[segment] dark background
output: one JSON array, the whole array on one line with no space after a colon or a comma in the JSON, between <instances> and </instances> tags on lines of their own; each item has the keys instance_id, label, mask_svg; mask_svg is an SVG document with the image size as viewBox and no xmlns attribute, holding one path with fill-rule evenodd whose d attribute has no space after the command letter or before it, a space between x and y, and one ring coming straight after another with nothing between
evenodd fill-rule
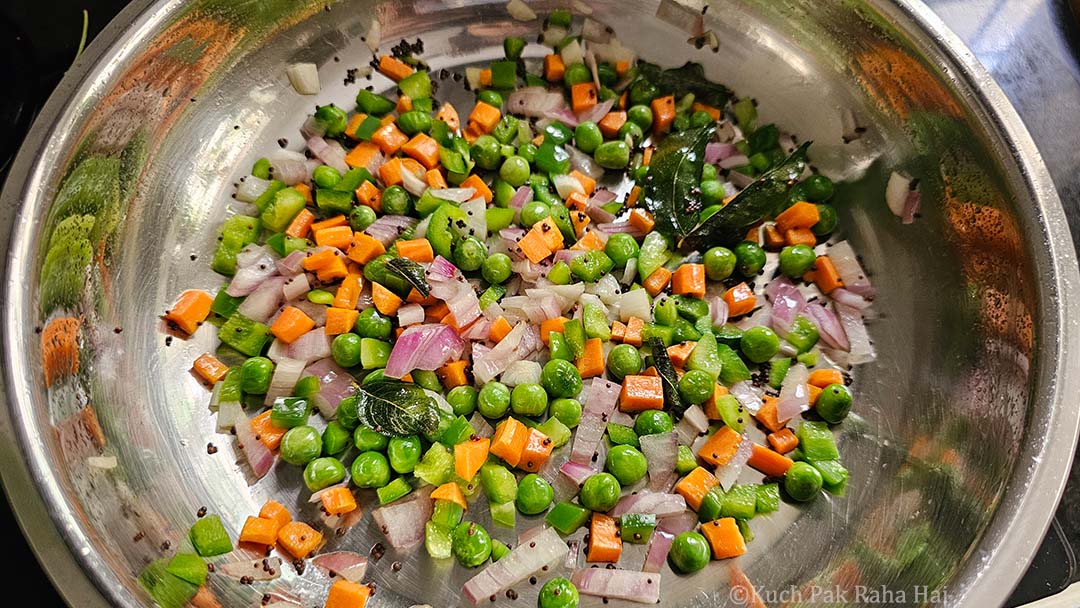
<instances>
[{"instance_id":1,"label":"dark background","mask_svg":"<svg viewBox=\"0 0 1080 608\"><path fill-rule=\"evenodd\" d=\"M10 163L35 115L74 59L82 32L84 8L89 14L88 42L128 3L124 0L0 0L0 65L8 79L6 90L0 97L0 181L5 177ZM1052 527L1027 574L1009 601L1008 606L1016 606L1060 591L1079 578L1071 545L1080 543L1080 466L1074 466L1065 498ZM5 499L0 502L0 538L7 540L5 577L19 587L21 597L32 598L38 608L61 608L65 605L37 564L16 523ZM1071 42L1076 40L1076 21L1064 2L1050 2L1056 7L1059 24Z\"/></svg>"}]
</instances>

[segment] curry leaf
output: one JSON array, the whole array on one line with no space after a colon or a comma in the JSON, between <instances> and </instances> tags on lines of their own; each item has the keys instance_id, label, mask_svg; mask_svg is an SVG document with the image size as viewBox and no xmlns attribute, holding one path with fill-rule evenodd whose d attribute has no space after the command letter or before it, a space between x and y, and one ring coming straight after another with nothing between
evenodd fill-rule
<instances>
[{"instance_id":1,"label":"curry leaf","mask_svg":"<svg viewBox=\"0 0 1080 608\"><path fill-rule=\"evenodd\" d=\"M436 431L440 418L436 410L438 406L434 397L418 385L390 379L381 379L361 385L356 390L358 419L363 424L381 433L396 436L405 436Z\"/></svg>"},{"instance_id":2,"label":"curry leaf","mask_svg":"<svg viewBox=\"0 0 1080 608\"><path fill-rule=\"evenodd\" d=\"M676 420L681 418L688 406L682 399L678 389L678 377L663 342L658 337L652 337L649 341L652 351L652 359L657 372L661 379L664 394L665 406Z\"/></svg>"},{"instance_id":3,"label":"curry leaf","mask_svg":"<svg viewBox=\"0 0 1080 608\"><path fill-rule=\"evenodd\" d=\"M645 62L640 62L637 69L639 77L645 79L658 87L662 91L669 92L678 98L690 93L695 94L695 100L717 108L722 108L732 96L732 92L725 86L709 81L705 75L703 66L699 63L689 62L678 68L662 69L656 65Z\"/></svg>"},{"instance_id":4,"label":"curry leaf","mask_svg":"<svg viewBox=\"0 0 1080 608\"><path fill-rule=\"evenodd\" d=\"M430 287L426 279L425 270L416 262L407 258L397 257L387 261L385 267L388 272L403 279L411 285L425 298L429 296L430 292Z\"/></svg>"},{"instance_id":5,"label":"curry leaf","mask_svg":"<svg viewBox=\"0 0 1080 608\"><path fill-rule=\"evenodd\" d=\"M643 189L640 204L655 217L657 231L673 238L677 242L691 231L696 224L701 205L699 182L703 168L705 147L715 133L715 126L707 126L676 133L671 133L661 141L650 162L647 181Z\"/></svg>"},{"instance_id":6,"label":"curry leaf","mask_svg":"<svg viewBox=\"0 0 1080 608\"><path fill-rule=\"evenodd\" d=\"M751 226L776 214L787 199L787 195L805 169L807 152L810 142L805 142L774 169L770 170L743 190L718 211L692 229L679 243L679 248L684 250L703 249L716 245L732 245L742 240Z\"/></svg>"}]
</instances>

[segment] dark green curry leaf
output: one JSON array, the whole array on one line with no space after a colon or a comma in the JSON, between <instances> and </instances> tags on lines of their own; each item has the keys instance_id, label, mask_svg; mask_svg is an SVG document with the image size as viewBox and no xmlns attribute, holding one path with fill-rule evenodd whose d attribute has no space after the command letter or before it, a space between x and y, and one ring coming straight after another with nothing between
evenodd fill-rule
<instances>
[{"instance_id":1,"label":"dark green curry leaf","mask_svg":"<svg viewBox=\"0 0 1080 608\"><path fill-rule=\"evenodd\" d=\"M663 343L659 338L654 336L649 341L652 351L653 364L662 381L665 407L676 420L680 419L689 405L683 401L678 389L678 377L671 360Z\"/></svg>"},{"instance_id":2,"label":"dark green curry leaf","mask_svg":"<svg viewBox=\"0 0 1080 608\"><path fill-rule=\"evenodd\" d=\"M659 144L650 162L648 176L639 204L654 216L657 230L677 241L687 235L695 227L701 206L699 182L703 167L705 147L712 138L716 129L714 125L667 135Z\"/></svg>"},{"instance_id":3,"label":"dark green curry leaf","mask_svg":"<svg viewBox=\"0 0 1080 608\"><path fill-rule=\"evenodd\" d=\"M439 423L439 417L436 410L438 406L435 398L418 385L391 379L381 379L358 386L356 390L358 419L363 424L381 433L396 436L405 436L436 431Z\"/></svg>"},{"instance_id":4,"label":"dark green curry leaf","mask_svg":"<svg viewBox=\"0 0 1080 608\"><path fill-rule=\"evenodd\" d=\"M653 63L641 62L637 66L638 76L650 82L658 87L660 91L672 94L677 98L693 92L696 101L718 108L722 108L732 96L732 92L726 87L708 80L705 75L703 66L699 63L689 62L678 68L663 69Z\"/></svg>"},{"instance_id":5,"label":"dark green curry leaf","mask_svg":"<svg viewBox=\"0 0 1080 608\"><path fill-rule=\"evenodd\" d=\"M397 257L387 261L385 267L386 271L406 281L424 297L428 297L430 293L430 287L426 279L425 272L423 268L416 262L407 258Z\"/></svg>"},{"instance_id":6,"label":"dark green curry leaf","mask_svg":"<svg viewBox=\"0 0 1080 608\"><path fill-rule=\"evenodd\" d=\"M805 169L807 152L810 142L805 142L774 169L767 172L743 190L717 212L693 228L678 244L681 250L703 250L716 245L733 245L743 239L751 226L776 214L787 199L787 195Z\"/></svg>"}]
</instances>

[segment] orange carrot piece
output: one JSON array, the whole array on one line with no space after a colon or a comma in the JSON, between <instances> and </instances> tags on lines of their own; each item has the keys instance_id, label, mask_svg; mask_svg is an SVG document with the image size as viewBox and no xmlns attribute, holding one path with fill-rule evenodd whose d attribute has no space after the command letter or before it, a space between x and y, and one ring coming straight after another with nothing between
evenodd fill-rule
<instances>
[{"instance_id":1,"label":"orange carrot piece","mask_svg":"<svg viewBox=\"0 0 1080 608\"><path fill-rule=\"evenodd\" d=\"M519 461L519 468L525 471L534 473L539 471L550 455L554 447L554 443L546 434L534 428L529 430L525 446Z\"/></svg>"},{"instance_id":2,"label":"orange carrot piece","mask_svg":"<svg viewBox=\"0 0 1080 608\"><path fill-rule=\"evenodd\" d=\"M629 61L625 60L617 61L615 65L616 71L619 76L623 76L629 69L630 65Z\"/></svg>"},{"instance_id":3,"label":"orange carrot piece","mask_svg":"<svg viewBox=\"0 0 1080 608\"><path fill-rule=\"evenodd\" d=\"M775 225L769 224L763 225L763 236L764 242L763 246L767 249L773 250L782 248L785 244L785 238L776 227Z\"/></svg>"},{"instance_id":4,"label":"orange carrot piece","mask_svg":"<svg viewBox=\"0 0 1080 608\"><path fill-rule=\"evenodd\" d=\"M695 348L697 343L693 341L689 341L670 346L666 349L673 365L677 368L683 368Z\"/></svg>"},{"instance_id":5,"label":"orange carrot piece","mask_svg":"<svg viewBox=\"0 0 1080 608\"><path fill-rule=\"evenodd\" d=\"M516 467L519 463L528 438L528 428L522 423L511 416L497 425L490 445L489 452L503 460L512 467Z\"/></svg>"},{"instance_id":6,"label":"orange carrot piece","mask_svg":"<svg viewBox=\"0 0 1080 608\"><path fill-rule=\"evenodd\" d=\"M284 506L278 502L273 500L268 500L262 507L259 512L259 518L268 519L274 521L279 529L285 525L292 521L292 516Z\"/></svg>"},{"instance_id":7,"label":"orange carrot piece","mask_svg":"<svg viewBox=\"0 0 1080 608\"><path fill-rule=\"evenodd\" d=\"M193 362L193 370L211 386L225 377L229 370L228 366L223 363L210 353L203 353Z\"/></svg>"},{"instance_id":8,"label":"orange carrot piece","mask_svg":"<svg viewBox=\"0 0 1080 608\"><path fill-rule=\"evenodd\" d=\"M348 267L343 259L339 256L335 256L326 265L316 270L316 275L319 281L325 283L329 283L345 278L348 274Z\"/></svg>"},{"instance_id":9,"label":"orange carrot piece","mask_svg":"<svg viewBox=\"0 0 1080 608\"><path fill-rule=\"evenodd\" d=\"M549 54L544 57L544 71L545 79L551 82L555 82L562 81L565 73L565 64L559 54Z\"/></svg>"},{"instance_id":10,"label":"orange carrot piece","mask_svg":"<svg viewBox=\"0 0 1080 608\"><path fill-rule=\"evenodd\" d=\"M586 230L574 245L569 249L585 251L594 250L602 251L605 247L605 244L592 230Z\"/></svg>"},{"instance_id":11,"label":"orange carrot piece","mask_svg":"<svg viewBox=\"0 0 1080 608\"><path fill-rule=\"evenodd\" d=\"M478 437L458 444L453 447L455 463L455 473L467 482L471 482L481 467L487 459L491 442L489 438Z\"/></svg>"},{"instance_id":12,"label":"orange carrot piece","mask_svg":"<svg viewBox=\"0 0 1080 608\"><path fill-rule=\"evenodd\" d=\"M321 502L325 512L331 515L337 515L351 512L357 509L358 505L354 495L347 487L338 487L325 489L320 495Z\"/></svg>"},{"instance_id":13,"label":"orange carrot piece","mask_svg":"<svg viewBox=\"0 0 1080 608\"><path fill-rule=\"evenodd\" d=\"M745 541L734 518L726 517L702 524L702 533L710 544L713 559L725 559L740 556L746 552Z\"/></svg>"},{"instance_id":14,"label":"orange carrot piece","mask_svg":"<svg viewBox=\"0 0 1080 608\"><path fill-rule=\"evenodd\" d=\"M486 203L490 203L493 199L493 192L478 174L471 175L460 184L460 187L465 188L473 187L476 191L476 195L483 197Z\"/></svg>"},{"instance_id":15,"label":"orange carrot piece","mask_svg":"<svg viewBox=\"0 0 1080 608\"><path fill-rule=\"evenodd\" d=\"M306 204L311 205L313 201L311 188L308 184L304 183L298 183L293 186L294 189L301 193L304 197Z\"/></svg>"},{"instance_id":16,"label":"orange carrot piece","mask_svg":"<svg viewBox=\"0 0 1080 608\"><path fill-rule=\"evenodd\" d=\"M787 230L784 234L784 239L785 243L792 246L801 244L813 248L817 243L817 238L809 228L797 228Z\"/></svg>"},{"instance_id":17,"label":"orange carrot piece","mask_svg":"<svg viewBox=\"0 0 1080 608\"><path fill-rule=\"evenodd\" d=\"M595 192L596 184L596 180L586 175L575 169L576 170L571 171L569 175L577 180L585 191L586 196L590 196Z\"/></svg>"},{"instance_id":18,"label":"orange carrot piece","mask_svg":"<svg viewBox=\"0 0 1080 608\"><path fill-rule=\"evenodd\" d=\"M354 308L350 309L331 307L327 311L325 331L328 336L335 336L351 332L359 315L359 311Z\"/></svg>"},{"instance_id":19,"label":"orange carrot piece","mask_svg":"<svg viewBox=\"0 0 1080 608\"><path fill-rule=\"evenodd\" d=\"M281 527L278 533L278 543L291 555L297 559L303 559L315 550L323 542L323 534L305 523L293 521Z\"/></svg>"},{"instance_id":20,"label":"orange carrot piece","mask_svg":"<svg viewBox=\"0 0 1080 608\"><path fill-rule=\"evenodd\" d=\"M813 385L808 385L809 393L809 403L811 407L815 407L819 396L823 390L823 389Z\"/></svg>"},{"instance_id":21,"label":"orange carrot piece","mask_svg":"<svg viewBox=\"0 0 1080 608\"><path fill-rule=\"evenodd\" d=\"M836 369L823 368L817 369L810 373L808 377L808 384L815 386L819 388L824 388L832 384L844 384L844 379L842 373Z\"/></svg>"},{"instance_id":22,"label":"orange carrot piece","mask_svg":"<svg viewBox=\"0 0 1080 608\"><path fill-rule=\"evenodd\" d=\"M419 133L403 145L401 149L403 153L417 161L427 169L434 169L439 163L439 145L437 141L431 137L423 133Z\"/></svg>"},{"instance_id":23,"label":"orange carrot piece","mask_svg":"<svg viewBox=\"0 0 1080 608\"><path fill-rule=\"evenodd\" d=\"M403 174L406 170L410 172L420 179L422 179L426 171L424 167L412 158L392 158L381 166L379 170L379 176L385 186L395 185L402 185L404 182Z\"/></svg>"},{"instance_id":24,"label":"orange carrot piece","mask_svg":"<svg viewBox=\"0 0 1080 608\"><path fill-rule=\"evenodd\" d=\"M444 189L448 187L446 180L441 171L438 168L434 168L427 171L424 176L425 182L429 187L439 189Z\"/></svg>"},{"instance_id":25,"label":"orange carrot piece","mask_svg":"<svg viewBox=\"0 0 1080 608\"><path fill-rule=\"evenodd\" d=\"M512 329L511 325L501 314L492 325L489 331L489 339L497 343L501 341Z\"/></svg>"},{"instance_id":26,"label":"orange carrot piece","mask_svg":"<svg viewBox=\"0 0 1080 608\"><path fill-rule=\"evenodd\" d=\"M435 116L435 119L446 123L450 130L450 131L455 132L460 128L460 121L459 116L454 106L450 103L443 103Z\"/></svg>"},{"instance_id":27,"label":"orange carrot piece","mask_svg":"<svg viewBox=\"0 0 1080 608\"><path fill-rule=\"evenodd\" d=\"M571 211L569 214L570 216L575 235L579 238L584 236L586 228L591 222L591 219L589 215L583 211Z\"/></svg>"},{"instance_id":28,"label":"orange carrot piece","mask_svg":"<svg viewBox=\"0 0 1080 608\"><path fill-rule=\"evenodd\" d=\"M630 317L627 322L623 342L635 346L641 346L643 342L643 338L642 334L644 327L644 320L637 317Z\"/></svg>"},{"instance_id":29,"label":"orange carrot piece","mask_svg":"<svg viewBox=\"0 0 1080 608\"><path fill-rule=\"evenodd\" d=\"M742 436L728 426L724 425L711 436L701 447L698 452L698 456L704 461L714 467L722 466L728 463L735 454L742 440Z\"/></svg>"},{"instance_id":30,"label":"orange carrot piece","mask_svg":"<svg viewBox=\"0 0 1080 608\"><path fill-rule=\"evenodd\" d=\"M359 112L350 117L345 128L345 133L350 139L357 140L356 132L361 124L366 119L367 115Z\"/></svg>"},{"instance_id":31,"label":"orange carrot piece","mask_svg":"<svg viewBox=\"0 0 1080 608\"><path fill-rule=\"evenodd\" d=\"M277 535L279 527L276 521L259 517L248 516L243 526L239 536L239 542L247 542L265 545L272 545L276 543Z\"/></svg>"},{"instance_id":32,"label":"orange carrot piece","mask_svg":"<svg viewBox=\"0 0 1080 608\"><path fill-rule=\"evenodd\" d=\"M356 309L358 304L363 282L362 275L358 273L350 272L342 281L335 294L333 306L337 308L351 310Z\"/></svg>"},{"instance_id":33,"label":"orange carrot piece","mask_svg":"<svg viewBox=\"0 0 1080 608\"><path fill-rule=\"evenodd\" d=\"M717 402L721 397L729 393L728 389L720 384L714 385L714 390L713 394L702 406L707 418L711 420L722 420L722 417L719 412Z\"/></svg>"},{"instance_id":34,"label":"orange carrot piece","mask_svg":"<svg viewBox=\"0 0 1080 608\"><path fill-rule=\"evenodd\" d=\"M345 161L347 165L353 168L365 167L368 166L379 150L379 146L371 142L361 142L345 156Z\"/></svg>"},{"instance_id":35,"label":"orange carrot piece","mask_svg":"<svg viewBox=\"0 0 1080 608\"><path fill-rule=\"evenodd\" d=\"M468 505L460 486L457 482L452 481L441 485L432 492L430 496L431 500L445 500L460 505L463 510L467 510ZM456 453L456 446L455 447L455 455Z\"/></svg>"},{"instance_id":36,"label":"orange carrot piece","mask_svg":"<svg viewBox=\"0 0 1080 608\"><path fill-rule=\"evenodd\" d=\"M782 429L787 420L782 421L778 420L776 407L778 400L776 397L768 396L764 396L762 405L754 416L763 426L771 432L776 432Z\"/></svg>"},{"instance_id":37,"label":"orange carrot piece","mask_svg":"<svg viewBox=\"0 0 1080 608\"><path fill-rule=\"evenodd\" d=\"M827 255L817 256L814 267L815 284L827 295L836 289L845 286L831 259Z\"/></svg>"},{"instance_id":38,"label":"orange carrot piece","mask_svg":"<svg viewBox=\"0 0 1080 608\"><path fill-rule=\"evenodd\" d=\"M284 435L288 429L281 428L274 425L270 419L271 410L268 410L250 419L249 424L257 439L265 445L269 450L277 450Z\"/></svg>"},{"instance_id":39,"label":"orange carrot piece","mask_svg":"<svg viewBox=\"0 0 1080 608\"><path fill-rule=\"evenodd\" d=\"M647 233L651 231L655 225L655 220L651 213L644 209L640 208L635 208L629 213L628 221L631 225L637 227L642 233Z\"/></svg>"},{"instance_id":40,"label":"orange carrot piece","mask_svg":"<svg viewBox=\"0 0 1080 608\"><path fill-rule=\"evenodd\" d=\"M618 321L614 321L612 325L611 332L611 341L619 343L622 342L625 336L626 329L626 325Z\"/></svg>"},{"instance_id":41,"label":"orange carrot piece","mask_svg":"<svg viewBox=\"0 0 1080 608\"><path fill-rule=\"evenodd\" d=\"M669 131L674 120L675 116L675 100L673 95L668 96L653 98L650 104L653 112L654 117L652 127L653 133L659 135Z\"/></svg>"},{"instance_id":42,"label":"orange carrot piece","mask_svg":"<svg viewBox=\"0 0 1080 608\"><path fill-rule=\"evenodd\" d=\"M672 290L674 294L690 296L696 298L703 298L706 290L706 285L705 268L703 264L690 264L684 263L676 269L672 277Z\"/></svg>"},{"instance_id":43,"label":"orange carrot piece","mask_svg":"<svg viewBox=\"0 0 1080 608\"><path fill-rule=\"evenodd\" d=\"M385 315L392 315L396 314L402 303L402 299L379 283L372 282L372 297L374 305L379 312Z\"/></svg>"},{"instance_id":44,"label":"orange carrot piece","mask_svg":"<svg viewBox=\"0 0 1080 608\"><path fill-rule=\"evenodd\" d=\"M709 491L719 483L716 477L711 473L700 466L698 466L678 482L673 489L674 492L683 496L688 506L697 511L700 507L702 500Z\"/></svg>"},{"instance_id":45,"label":"orange carrot piece","mask_svg":"<svg viewBox=\"0 0 1080 608\"><path fill-rule=\"evenodd\" d=\"M433 249L427 238L418 238L410 240L400 240L396 242L397 250L399 256L420 263L432 262L434 258Z\"/></svg>"},{"instance_id":46,"label":"orange carrot piece","mask_svg":"<svg viewBox=\"0 0 1080 608\"><path fill-rule=\"evenodd\" d=\"M381 127L374 132L372 136L371 141L376 144L384 155L391 155L398 151L409 139L394 123L390 123Z\"/></svg>"},{"instance_id":47,"label":"orange carrot piece","mask_svg":"<svg viewBox=\"0 0 1080 608\"><path fill-rule=\"evenodd\" d=\"M550 335L551 332L563 333L565 324L570 320L565 317L560 316L553 319L548 319L541 322L540 329L541 339L545 345L549 345Z\"/></svg>"},{"instance_id":48,"label":"orange carrot piece","mask_svg":"<svg viewBox=\"0 0 1080 608\"><path fill-rule=\"evenodd\" d=\"M576 191L570 194L565 201L565 206L572 211L585 211L588 206L588 196Z\"/></svg>"},{"instance_id":49,"label":"orange carrot piece","mask_svg":"<svg viewBox=\"0 0 1080 608\"><path fill-rule=\"evenodd\" d=\"M572 110L576 113L586 112L596 106L598 98L598 92L596 86L592 81L572 85L571 90L571 104Z\"/></svg>"},{"instance_id":50,"label":"orange carrot piece","mask_svg":"<svg viewBox=\"0 0 1080 608\"><path fill-rule=\"evenodd\" d=\"M445 389L449 390L458 386L467 385L469 382L465 371L468 364L468 360L463 359L450 362L437 369L436 373Z\"/></svg>"},{"instance_id":51,"label":"orange carrot piece","mask_svg":"<svg viewBox=\"0 0 1080 608\"><path fill-rule=\"evenodd\" d=\"M482 133L490 133L495 127L501 119L501 113L499 109L484 102L477 102L469 116L468 123L477 125Z\"/></svg>"},{"instance_id":52,"label":"orange carrot piece","mask_svg":"<svg viewBox=\"0 0 1080 608\"><path fill-rule=\"evenodd\" d=\"M401 94L398 99L395 108L395 110L399 115L412 110L413 106L412 99L407 95Z\"/></svg>"},{"instance_id":53,"label":"orange carrot piece","mask_svg":"<svg viewBox=\"0 0 1080 608\"><path fill-rule=\"evenodd\" d=\"M627 114L623 111L615 111L607 113L599 122L598 126L605 138L614 139L627 120Z\"/></svg>"},{"instance_id":54,"label":"orange carrot piece","mask_svg":"<svg viewBox=\"0 0 1080 608\"><path fill-rule=\"evenodd\" d=\"M290 223L285 232L286 235L298 238L305 238L307 235L314 221L315 217L312 212L305 208L296 215Z\"/></svg>"},{"instance_id":55,"label":"orange carrot piece","mask_svg":"<svg viewBox=\"0 0 1080 608\"><path fill-rule=\"evenodd\" d=\"M589 541L587 556L587 562L603 562L614 563L619 561L622 549L622 540L618 533L615 519L602 513L593 513L590 524Z\"/></svg>"},{"instance_id":56,"label":"orange carrot piece","mask_svg":"<svg viewBox=\"0 0 1080 608\"><path fill-rule=\"evenodd\" d=\"M341 579L335 581L331 587L324 608L365 608L367 600L371 594L371 587Z\"/></svg>"},{"instance_id":57,"label":"orange carrot piece","mask_svg":"<svg viewBox=\"0 0 1080 608\"><path fill-rule=\"evenodd\" d=\"M383 55L379 58L378 67L378 71L396 82L398 82L414 72L412 67L398 59L390 55Z\"/></svg>"},{"instance_id":58,"label":"orange carrot piece","mask_svg":"<svg viewBox=\"0 0 1080 608\"><path fill-rule=\"evenodd\" d=\"M692 105L692 112L705 111L715 122L721 119L722 114L720 109L709 105L698 102L694 102Z\"/></svg>"},{"instance_id":59,"label":"orange carrot piece","mask_svg":"<svg viewBox=\"0 0 1080 608\"><path fill-rule=\"evenodd\" d=\"M166 312L165 319L179 329L190 335L196 331L198 327L209 315L213 299L207 292L200 290L188 290L183 292L170 309Z\"/></svg>"},{"instance_id":60,"label":"orange carrot piece","mask_svg":"<svg viewBox=\"0 0 1080 608\"><path fill-rule=\"evenodd\" d=\"M547 246L552 252L557 251L563 248L564 242L562 234L552 217L549 216L538 222L531 228L530 232L537 232Z\"/></svg>"},{"instance_id":61,"label":"orange carrot piece","mask_svg":"<svg viewBox=\"0 0 1080 608\"><path fill-rule=\"evenodd\" d=\"M359 264L366 264L387 251L380 241L364 233L359 232L354 234L353 241L347 252L347 258Z\"/></svg>"},{"instance_id":62,"label":"orange carrot piece","mask_svg":"<svg viewBox=\"0 0 1080 608\"><path fill-rule=\"evenodd\" d=\"M479 84L483 87L491 87L492 81L492 70L489 68L485 68L480 71L479 80Z\"/></svg>"},{"instance_id":63,"label":"orange carrot piece","mask_svg":"<svg viewBox=\"0 0 1080 608\"><path fill-rule=\"evenodd\" d=\"M371 181L365 181L355 189L355 194L359 203L369 207L377 212L381 212L382 209L381 204L382 192Z\"/></svg>"},{"instance_id":64,"label":"orange carrot piece","mask_svg":"<svg viewBox=\"0 0 1080 608\"><path fill-rule=\"evenodd\" d=\"M655 146L649 146L644 149L643 154L643 159L642 164L645 166L649 166L653 154L655 150Z\"/></svg>"},{"instance_id":65,"label":"orange carrot piece","mask_svg":"<svg viewBox=\"0 0 1080 608\"><path fill-rule=\"evenodd\" d=\"M425 309L425 321L430 322L438 322L448 314L449 314L449 308L445 302L439 301L429 306Z\"/></svg>"},{"instance_id":66,"label":"orange carrot piece","mask_svg":"<svg viewBox=\"0 0 1080 608\"><path fill-rule=\"evenodd\" d=\"M723 295L723 299L727 303L730 317L737 317L748 313L752 311L756 304L756 298L751 290L744 281L726 291Z\"/></svg>"},{"instance_id":67,"label":"orange carrot piece","mask_svg":"<svg viewBox=\"0 0 1080 608\"><path fill-rule=\"evenodd\" d=\"M54 319L48 323L42 332L41 341L42 363L47 388L63 377L76 374L79 368L78 330L81 322L78 318L70 317L63 317Z\"/></svg>"},{"instance_id":68,"label":"orange carrot piece","mask_svg":"<svg viewBox=\"0 0 1080 608\"><path fill-rule=\"evenodd\" d=\"M799 440L793 431L789 428L785 427L779 431L771 433L766 437L771 447L779 454L787 454L796 448L799 444Z\"/></svg>"},{"instance_id":69,"label":"orange carrot piece","mask_svg":"<svg viewBox=\"0 0 1080 608\"><path fill-rule=\"evenodd\" d=\"M314 236L316 244L320 246L329 246L344 250L349 249L353 236L353 232L350 226L338 226L330 228L324 228L315 232Z\"/></svg>"},{"instance_id":70,"label":"orange carrot piece","mask_svg":"<svg viewBox=\"0 0 1080 608\"><path fill-rule=\"evenodd\" d=\"M583 354L575 363L582 378L585 379L600 376L604 373L604 359L602 341L599 337L586 340Z\"/></svg>"},{"instance_id":71,"label":"orange carrot piece","mask_svg":"<svg viewBox=\"0 0 1080 608\"><path fill-rule=\"evenodd\" d=\"M348 225L348 218L342 214L337 215L317 222L313 222L310 226L312 232L324 229Z\"/></svg>"},{"instance_id":72,"label":"orange carrot piece","mask_svg":"<svg viewBox=\"0 0 1080 608\"><path fill-rule=\"evenodd\" d=\"M624 378L619 400L619 409L624 412L637 412L647 410L658 410L663 409L664 402L662 381L659 376L629 375Z\"/></svg>"},{"instance_id":73,"label":"orange carrot piece","mask_svg":"<svg viewBox=\"0 0 1080 608\"><path fill-rule=\"evenodd\" d=\"M650 295L654 297L663 291L668 285L672 277L672 272L663 267L657 267L643 282L643 286Z\"/></svg>"},{"instance_id":74,"label":"orange carrot piece","mask_svg":"<svg viewBox=\"0 0 1080 608\"><path fill-rule=\"evenodd\" d=\"M517 242L517 246L521 253L534 264L539 264L553 253L547 245L544 238L540 233L531 230Z\"/></svg>"},{"instance_id":75,"label":"orange carrot piece","mask_svg":"<svg viewBox=\"0 0 1080 608\"><path fill-rule=\"evenodd\" d=\"M812 228L821 219L816 204L804 202L797 202L776 216L775 220L777 229L782 233L786 233L789 230L797 228Z\"/></svg>"},{"instance_id":76,"label":"orange carrot piece","mask_svg":"<svg viewBox=\"0 0 1080 608\"><path fill-rule=\"evenodd\" d=\"M748 465L766 475L773 477L782 477L793 464L791 459L770 449L755 443L752 446L752 452L751 456L747 462Z\"/></svg>"},{"instance_id":77,"label":"orange carrot piece","mask_svg":"<svg viewBox=\"0 0 1080 608\"><path fill-rule=\"evenodd\" d=\"M640 195L641 191L641 186L634 186L631 191L627 198L626 206L631 208L635 207L637 201Z\"/></svg>"},{"instance_id":78,"label":"orange carrot piece","mask_svg":"<svg viewBox=\"0 0 1080 608\"><path fill-rule=\"evenodd\" d=\"M315 322L301 310L293 306L287 306L277 318L271 326L271 333L277 338L288 344L292 342L315 327Z\"/></svg>"}]
</instances>

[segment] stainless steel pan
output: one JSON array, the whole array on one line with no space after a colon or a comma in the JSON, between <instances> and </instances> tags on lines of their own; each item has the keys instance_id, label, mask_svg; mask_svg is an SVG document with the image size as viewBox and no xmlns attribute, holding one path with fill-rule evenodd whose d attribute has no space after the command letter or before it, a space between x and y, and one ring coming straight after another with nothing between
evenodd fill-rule
<instances>
[{"instance_id":1,"label":"stainless steel pan","mask_svg":"<svg viewBox=\"0 0 1080 608\"><path fill-rule=\"evenodd\" d=\"M710 76L758 99L760 115L815 141L811 154L818 169L847 183L840 190L843 235L855 243L880 290L871 331L880 358L857 373L857 416L844 426L840 447L853 474L849 493L753 523L758 537L747 556L687 578L663 574L664 605L739 605L727 587L731 570L743 571L771 605L821 602L827 592L856 604L995 606L1007 597L1047 527L1072 456L1078 424L1077 269L1061 206L1033 143L1001 93L958 40L922 5L910 0L726 0L710 2L704 21L722 41L718 53L688 45L686 29L704 5L667 3L659 19L655 0L602 0L585 4L647 58L669 65L701 60ZM36 122L3 188L3 214L11 221L3 317L6 397L2 469L5 486L36 549L72 606L149 604L134 578L145 563L176 549L201 505L221 515L234 532L265 498L276 497L313 517L295 470L285 469L251 487L228 436L215 436L205 390L188 372L192 358L214 346L209 327L190 340L170 340L158 317L181 289L221 284L205 263L234 183L280 136L292 139L315 100L295 95L284 76L285 64L303 60L319 64L325 99L348 107L359 83L344 85L347 69L365 65L372 56L361 40L376 16L382 23L384 50L402 38L424 37L426 60L437 69L491 61L508 33L532 35L539 26L512 21L501 2L302 2L294 0L136 1L115 20L73 67ZM110 225L68 304L81 317L79 374L46 390L41 369L41 279L50 209L67 172L88 154L121 159ZM387 557L373 570L376 606L457 605L464 571L432 564L420 551ZM884 179L899 167L923 179L923 216L905 227L884 207ZM211 589L224 606L254 606L264 591L212 576ZM325 580L286 568L289 587L309 605L320 602ZM367 521L332 545L366 552L380 536ZM117 456L116 469L95 468L86 458L103 454ZM858 140L842 143L853 124L865 128ZM534 602L534 589L525 587L517 604ZM104 434L91 435L90 407ZM541 14L557 4L533 2Z\"/></svg>"}]
</instances>

